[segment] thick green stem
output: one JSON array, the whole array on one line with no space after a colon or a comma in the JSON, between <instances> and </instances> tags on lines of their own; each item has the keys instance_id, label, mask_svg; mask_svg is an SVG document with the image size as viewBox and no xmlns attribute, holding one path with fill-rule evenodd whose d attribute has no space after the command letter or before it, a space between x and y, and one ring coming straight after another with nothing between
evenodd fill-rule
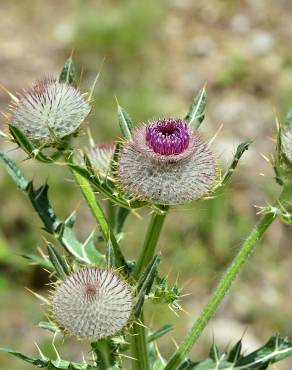
<instances>
[{"instance_id":1,"label":"thick green stem","mask_svg":"<svg viewBox=\"0 0 292 370\"><path fill-rule=\"evenodd\" d=\"M276 218L276 212L270 210L257 224L252 230L249 236L242 246L214 291L207 304L185 338L180 345L164 369L165 370L177 370L179 366L183 363L187 354L195 343L213 315L234 281L241 268L246 261L260 239L268 228ZM283 206L292 199L292 185L287 184L284 188L276 204L276 208L280 202Z\"/></svg>"},{"instance_id":2,"label":"thick green stem","mask_svg":"<svg viewBox=\"0 0 292 370\"><path fill-rule=\"evenodd\" d=\"M142 249L142 251L133 274L134 279L138 280L146 267L154 257L156 247L164 222L166 214L167 208L165 208L164 212L158 213L152 213L151 219L146 235ZM143 311L140 316L141 324L135 322L132 327L131 336L131 354L133 358L132 365L132 370L149 370L150 368L147 346L147 332L143 324Z\"/></svg>"},{"instance_id":3,"label":"thick green stem","mask_svg":"<svg viewBox=\"0 0 292 370\"><path fill-rule=\"evenodd\" d=\"M134 323L132 327L131 334L132 335L131 340L131 357L133 358L132 363L132 370L149 370L150 368L147 346L146 330L143 324L143 314L141 314L140 319L142 323Z\"/></svg>"},{"instance_id":4,"label":"thick green stem","mask_svg":"<svg viewBox=\"0 0 292 370\"><path fill-rule=\"evenodd\" d=\"M133 273L133 277L138 280L146 267L154 257L156 246L165 220L167 208L165 208L163 212L159 213L153 212L144 242L142 249L141 255L140 255Z\"/></svg>"}]
</instances>

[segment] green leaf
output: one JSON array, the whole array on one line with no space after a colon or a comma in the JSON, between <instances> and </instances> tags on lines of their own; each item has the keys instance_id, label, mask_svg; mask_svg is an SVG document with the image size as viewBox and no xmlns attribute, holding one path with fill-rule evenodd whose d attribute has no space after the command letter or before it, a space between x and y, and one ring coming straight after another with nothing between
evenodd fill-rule
<instances>
[{"instance_id":1,"label":"green leaf","mask_svg":"<svg viewBox=\"0 0 292 370\"><path fill-rule=\"evenodd\" d=\"M33 254L25 254L21 256L31 261L34 264L38 265L50 271L52 271L54 270L54 266L52 264L49 260L37 255Z\"/></svg>"},{"instance_id":2,"label":"green leaf","mask_svg":"<svg viewBox=\"0 0 292 370\"><path fill-rule=\"evenodd\" d=\"M117 110L118 114L118 120L120 128L122 134L126 139L130 139L132 138L133 124L131 119L128 113L118 104Z\"/></svg>"},{"instance_id":3,"label":"green leaf","mask_svg":"<svg viewBox=\"0 0 292 370\"><path fill-rule=\"evenodd\" d=\"M207 98L206 87L204 86L199 92L195 98L194 99L190 107L189 111L185 117L185 120L192 126L196 129L198 129L203 121L204 119L204 111L206 106Z\"/></svg>"},{"instance_id":4,"label":"green leaf","mask_svg":"<svg viewBox=\"0 0 292 370\"><path fill-rule=\"evenodd\" d=\"M39 216L43 222L45 229L48 233L53 234L59 226L61 222L57 217L49 201L48 196L48 189L49 189L47 184L38 188L39 189L34 189L32 182L29 182L28 186L26 190L27 193L33 206L37 212Z\"/></svg>"},{"instance_id":5,"label":"green leaf","mask_svg":"<svg viewBox=\"0 0 292 370\"><path fill-rule=\"evenodd\" d=\"M93 366L85 363L81 363L71 362L63 359L51 360L47 358L41 358L41 359L28 356L14 350L6 348L0 348L0 351L2 351L13 355L14 356L39 368L46 368L50 370L56 369L65 370L96 370L96 366Z\"/></svg>"},{"instance_id":6,"label":"green leaf","mask_svg":"<svg viewBox=\"0 0 292 370\"><path fill-rule=\"evenodd\" d=\"M64 82L70 84L76 85L77 83L78 78L76 65L75 64L73 61L72 57L70 56L66 61L63 66L60 74L59 79L60 82Z\"/></svg>"},{"instance_id":7,"label":"green leaf","mask_svg":"<svg viewBox=\"0 0 292 370\"><path fill-rule=\"evenodd\" d=\"M237 342L235 346L227 353L219 352L215 345L212 348L209 358L197 363L187 360L179 367L179 370L254 370L262 370L267 369L269 365L275 363L292 356L292 340L282 337L278 334L274 334L269 340L268 342L258 349L246 356L240 354L241 348L241 341Z\"/></svg>"},{"instance_id":8,"label":"green leaf","mask_svg":"<svg viewBox=\"0 0 292 370\"><path fill-rule=\"evenodd\" d=\"M18 146L26 152L30 158L36 159L40 161L45 163L49 163L53 162L54 158L48 157L42 153L41 148L35 146L18 127L14 126L11 123L9 126L9 130L14 140L18 145Z\"/></svg>"},{"instance_id":9,"label":"green leaf","mask_svg":"<svg viewBox=\"0 0 292 370\"><path fill-rule=\"evenodd\" d=\"M37 189L34 189L33 184L26 179L23 174L17 166L15 162L4 154L0 152L0 157L7 171L20 189L27 193L34 208L37 212L43 223L47 232L56 237L70 254L70 255L84 263L101 265L105 261L104 256L98 252L93 242L92 235L90 235L84 243L78 241L72 228L75 221L75 213L71 214L69 218L63 223L58 219L52 207L48 198L48 186L47 184Z\"/></svg>"},{"instance_id":10,"label":"green leaf","mask_svg":"<svg viewBox=\"0 0 292 370\"><path fill-rule=\"evenodd\" d=\"M61 257L55 248L51 243L48 243L47 247L49 258L57 274L60 279L65 280L67 276L68 276L70 272L68 267L63 257Z\"/></svg>"},{"instance_id":11,"label":"green leaf","mask_svg":"<svg viewBox=\"0 0 292 370\"><path fill-rule=\"evenodd\" d=\"M24 176L22 172L18 167L15 162L11 159L5 154L0 152L0 159L5 167L6 170L11 177L19 188L24 191L27 189L29 182Z\"/></svg>"},{"instance_id":12,"label":"green leaf","mask_svg":"<svg viewBox=\"0 0 292 370\"><path fill-rule=\"evenodd\" d=\"M234 156L231 164L229 168L226 172L222 178L220 185L220 186L224 186L228 182L236 168L240 159L244 153L244 152L248 150L249 147L253 141L252 140L248 140L238 145L236 152Z\"/></svg>"},{"instance_id":13,"label":"green leaf","mask_svg":"<svg viewBox=\"0 0 292 370\"><path fill-rule=\"evenodd\" d=\"M174 329L173 325L169 324L167 324L163 326L155 332L149 335L148 338L148 343L149 343L158 339L168 333Z\"/></svg>"},{"instance_id":14,"label":"green leaf","mask_svg":"<svg viewBox=\"0 0 292 370\"><path fill-rule=\"evenodd\" d=\"M103 255L98 252L94 244L93 239L93 235L90 235L84 243L80 243L76 237L73 229L67 225L63 223L60 234L60 239L64 247L70 255L81 262L88 264L99 265L103 264L105 260Z\"/></svg>"},{"instance_id":15,"label":"green leaf","mask_svg":"<svg viewBox=\"0 0 292 370\"><path fill-rule=\"evenodd\" d=\"M161 260L160 254L153 257L153 258L147 266L138 282L137 287L137 294L136 303L133 309L133 314L134 312L135 317L139 317L145 299L145 295L149 294L150 290L152 286L157 273L158 266Z\"/></svg>"}]
</instances>

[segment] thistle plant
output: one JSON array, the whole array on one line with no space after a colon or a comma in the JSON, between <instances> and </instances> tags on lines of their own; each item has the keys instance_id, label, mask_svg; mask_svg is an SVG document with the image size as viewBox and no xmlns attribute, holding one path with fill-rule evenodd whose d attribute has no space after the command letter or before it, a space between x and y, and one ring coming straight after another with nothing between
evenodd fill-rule
<instances>
[{"instance_id":1,"label":"thistle plant","mask_svg":"<svg viewBox=\"0 0 292 370\"><path fill-rule=\"evenodd\" d=\"M59 78L45 79L34 84L17 97L13 95L11 121L7 124L8 132L1 135L25 152L28 158L52 166L67 166L83 196L99 229L105 248L101 250L93 232L84 241L77 238L75 231L76 211L63 220L59 219L49 200L48 183L36 189L33 182L27 179L16 163L5 153L0 153L0 161L19 189L25 193L42 221L44 230L52 240L39 255L32 254L25 257L50 272L51 289L47 297L35 296L47 305L47 321L40 323L40 327L51 331L54 338L58 335L70 336L88 343L90 357L79 363L65 359L57 352L57 358L48 358L39 347L39 357L32 357L8 348L1 349L39 368L76 370L103 369L164 370L267 369L270 365L292 355L292 340L275 334L261 347L248 354L242 354L242 338L233 347L221 352L213 342L208 358L199 361L190 360L189 354L258 242L277 217L287 224L292 224L291 202L292 196L292 115L290 111L284 124L278 123L277 142L274 156L269 160L275 171L275 178L282 190L273 204L261 207L261 218L248 235L211 295L207 304L173 354L168 358L162 357L155 342L174 328L167 324L157 331L153 331L144 315L144 305L153 303L166 304L174 311L183 308L182 288L161 274L159 266L165 250L157 254L157 247L167 214L179 205L216 196L225 190L242 156L252 142L248 140L238 146L229 168L220 170L216 154L199 131L204 118L207 90L203 87L193 101L185 117L159 119L134 125L128 113L118 103L117 114L122 138L106 145L95 141L90 135L88 148L79 148L74 139L86 127L86 118L91 110L94 85L87 94L82 94L77 84L77 70L71 58L64 64ZM121 248L120 240L126 236L122 231L127 218L142 208L151 210L151 219L136 261L127 260L127 248Z\"/></svg>"}]
</instances>

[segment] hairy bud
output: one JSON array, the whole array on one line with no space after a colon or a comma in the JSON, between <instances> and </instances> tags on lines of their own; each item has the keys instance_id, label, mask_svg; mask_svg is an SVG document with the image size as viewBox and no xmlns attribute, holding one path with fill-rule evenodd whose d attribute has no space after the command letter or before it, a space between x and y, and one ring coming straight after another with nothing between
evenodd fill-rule
<instances>
[{"instance_id":1,"label":"hairy bud","mask_svg":"<svg viewBox=\"0 0 292 370\"><path fill-rule=\"evenodd\" d=\"M75 132L80 126L90 112L90 108L89 104L84 98L79 90L69 84L52 79L45 79L36 83L30 88L23 91L18 102L12 104L12 124L21 130L28 138L34 142L46 143L54 141L54 135L58 138L63 138Z\"/></svg>"},{"instance_id":2,"label":"hairy bud","mask_svg":"<svg viewBox=\"0 0 292 370\"><path fill-rule=\"evenodd\" d=\"M126 282L110 270L94 268L86 268L78 271L69 276L65 281L58 286L53 293L52 306L53 315L57 323L72 335L85 339L96 340L114 334L123 328L126 324L129 318L132 307L132 297L130 289Z\"/></svg>"}]
</instances>

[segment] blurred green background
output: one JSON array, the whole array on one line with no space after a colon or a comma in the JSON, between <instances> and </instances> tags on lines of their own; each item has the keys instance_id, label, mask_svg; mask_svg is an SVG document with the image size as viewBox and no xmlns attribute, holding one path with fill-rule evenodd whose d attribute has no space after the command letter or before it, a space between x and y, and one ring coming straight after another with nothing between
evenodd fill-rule
<instances>
[{"instance_id":1,"label":"blurred green background","mask_svg":"<svg viewBox=\"0 0 292 370\"><path fill-rule=\"evenodd\" d=\"M162 354L169 355L199 313L217 281L258 217L254 205L262 205L273 200L279 190L273 179L272 169L261 155L270 156L274 152L275 109L281 120L292 103L292 78L291 17L292 5L291 1L253 0L240 1L222 0L172 0L74 1L0 0L0 83L13 92L17 91L44 76L56 75L73 48L75 61L83 71L82 88L88 88L104 61L95 95L94 110L90 117L90 123L95 141L106 141L119 136L114 95L136 122L164 116L183 116L187 110L192 98L204 83L208 82L208 98L207 115L202 128L205 138L211 138L223 123L223 128L213 145L222 167L226 168L238 143L250 138L255 139L252 147L244 157L226 193L215 199L180 207L170 212L159 244L163 257L162 270L174 282L178 279L188 294L181 303L188 314L181 313L177 318L167 307L155 306L149 307L148 318L156 328L167 321L176 324L176 331L159 342ZM275 330L292 338L292 247L291 243L292 229L276 221L268 232L193 351L193 359L199 359L206 354L213 337L222 349L238 340L244 334L244 349L248 351L263 343ZM43 234L40 230L41 224L24 195L17 189L0 167L0 347L9 347L36 355L35 341L39 344L46 354L54 356L51 344L52 337L37 327L37 323L44 317L44 310L25 287L46 294L48 278L46 272L31 266L20 256L44 246ZM21 165L26 174L41 185L47 178L51 189L50 196L60 218L79 207L78 230L80 237L85 237L94 227L91 217L68 173L62 169L43 166L24 160ZM150 214L144 210L139 217L131 215L126 224L126 237L123 243L125 254L130 257L137 256ZM64 344L60 338L61 356L79 360L89 356L87 346L69 338ZM32 368L16 359L0 353L0 370ZM0 92L0 110L6 112L9 100L5 92ZM292 361L288 360L277 365L277 369L291 369ZM18 151L11 151L10 155L21 162L23 154ZM0 150L11 150L12 146L1 140ZM3 117L0 128L6 125Z\"/></svg>"}]
</instances>

